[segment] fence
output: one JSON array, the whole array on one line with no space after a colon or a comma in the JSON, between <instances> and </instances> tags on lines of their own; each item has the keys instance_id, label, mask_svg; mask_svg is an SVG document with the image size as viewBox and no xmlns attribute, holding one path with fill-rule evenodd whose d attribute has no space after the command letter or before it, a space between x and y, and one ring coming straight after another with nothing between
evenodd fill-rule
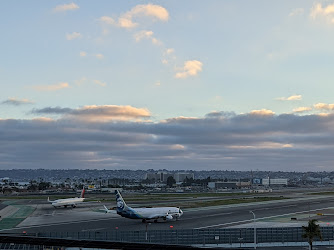
<instances>
[{"instance_id":1,"label":"fence","mask_svg":"<svg viewBox=\"0 0 334 250\"><path fill-rule=\"evenodd\" d=\"M241 228L239 229L212 229L198 230L194 229L180 230L176 230L172 229L168 230L129 231L121 231L117 230L102 232L52 232L38 233L37 236L38 237L72 239L91 240L116 242L149 243L173 245L225 244L242 243L254 243L254 228ZM306 242L307 239L302 238L303 230L302 228L257 228L256 233L257 243L272 243L277 242L281 243L294 242ZM322 227L321 229L323 241L333 241L334 227Z\"/></svg>"}]
</instances>

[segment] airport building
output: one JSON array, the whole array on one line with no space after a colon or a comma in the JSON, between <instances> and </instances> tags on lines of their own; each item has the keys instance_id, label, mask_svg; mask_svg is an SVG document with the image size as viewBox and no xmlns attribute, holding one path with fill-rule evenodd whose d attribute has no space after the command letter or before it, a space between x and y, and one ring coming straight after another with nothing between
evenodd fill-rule
<instances>
[{"instance_id":1,"label":"airport building","mask_svg":"<svg viewBox=\"0 0 334 250\"><path fill-rule=\"evenodd\" d=\"M174 174L174 178L176 181L177 182L183 182L186 178L191 179L191 178L194 179L194 173L180 172Z\"/></svg>"},{"instance_id":2,"label":"airport building","mask_svg":"<svg viewBox=\"0 0 334 250\"><path fill-rule=\"evenodd\" d=\"M217 182L208 182L208 187L212 189L236 189L237 187L237 186L236 182L223 182L219 181Z\"/></svg>"},{"instance_id":3,"label":"airport building","mask_svg":"<svg viewBox=\"0 0 334 250\"><path fill-rule=\"evenodd\" d=\"M156 181L162 182L166 182L168 178L168 177L172 176L175 180L177 182L183 182L187 177L188 179L193 178L194 180L194 173L184 172L180 172L172 173L164 171L160 171L158 172L150 173L146 173L145 178L146 179L152 179Z\"/></svg>"},{"instance_id":4,"label":"airport building","mask_svg":"<svg viewBox=\"0 0 334 250\"><path fill-rule=\"evenodd\" d=\"M253 179L253 182L252 183L254 184L266 186L275 185L287 185L288 183L288 179L277 179L265 178L263 179Z\"/></svg>"}]
</instances>

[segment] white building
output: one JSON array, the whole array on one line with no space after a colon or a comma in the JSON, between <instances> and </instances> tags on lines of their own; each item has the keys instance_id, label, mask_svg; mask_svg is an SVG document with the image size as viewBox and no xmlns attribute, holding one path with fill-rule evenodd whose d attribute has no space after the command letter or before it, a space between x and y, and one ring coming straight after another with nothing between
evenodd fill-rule
<instances>
[{"instance_id":1,"label":"white building","mask_svg":"<svg viewBox=\"0 0 334 250\"><path fill-rule=\"evenodd\" d=\"M262 185L287 185L288 183L288 179L276 179L264 178L266 179L262 179Z\"/></svg>"},{"instance_id":2,"label":"white building","mask_svg":"<svg viewBox=\"0 0 334 250\"><path fill-rule=\"evenodd\" d=\"M177 182L183 182L187 177L188 179L193 178L194 180L194 175L193 173L183 172L171 173L164 171L158 171L160 172L150 173L146 173L145 178L146 179L154 179L155 181L166 182L168 178L168 177L172 176L175 180Z\"/></svg>"},{"instance_id":3,"label":"white building","mask_svg":"<svg viewBox=\"0 0 334 250\"><path fill-rule=\"evenodd\" d=\"M177 182L183 182L186 178L191 179L191 178L194 179L194 173L180 172L174 174L174 178L176 181Z\"/></svg>"}]
</instances>

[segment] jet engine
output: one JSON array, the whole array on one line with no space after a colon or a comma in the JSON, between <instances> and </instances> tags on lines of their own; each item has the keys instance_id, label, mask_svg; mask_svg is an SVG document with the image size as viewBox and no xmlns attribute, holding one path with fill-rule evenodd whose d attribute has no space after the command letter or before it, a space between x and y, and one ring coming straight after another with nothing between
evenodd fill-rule
<instances>
[{"instance_id":1,"label":"jet engine","mask_svg":"<svg viewBox=\"0 0 334 250\"><path fill-rule=\"evenodd\" d=\"M167 220L172 220L173 218L173 216L168 214L166 217Z\"/></svg>"}]
</instances>

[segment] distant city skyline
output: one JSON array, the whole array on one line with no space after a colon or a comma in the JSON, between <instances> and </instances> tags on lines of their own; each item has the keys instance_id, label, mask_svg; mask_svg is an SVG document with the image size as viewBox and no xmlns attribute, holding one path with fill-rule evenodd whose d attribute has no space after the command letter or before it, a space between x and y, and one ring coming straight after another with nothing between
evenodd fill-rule
<instances>
[{"instance_id":1,"label":"distant city skyline","mask_svg":"<svg viewBox=\"0 0 334 250\"><path fill-rule=\"evenodd\" d=\"M284 1L276 2L254 1L250 2L238 1L139 1L30 1L13 1L0 2L1 57L0 67L0 169L22 168L125 169L211 170L328 171L333 171L334 131L333 71L334 39L334 1Z\"/></svg>"}]
</instances>

